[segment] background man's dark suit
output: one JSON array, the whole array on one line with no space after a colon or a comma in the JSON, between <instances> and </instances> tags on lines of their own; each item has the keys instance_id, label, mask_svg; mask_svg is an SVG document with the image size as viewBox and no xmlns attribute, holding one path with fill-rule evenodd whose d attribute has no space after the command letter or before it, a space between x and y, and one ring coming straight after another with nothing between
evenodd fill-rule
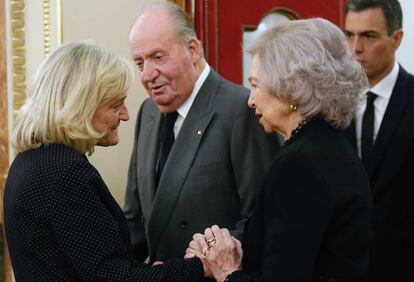
<instances>
[{"instance_id":1,"label":"background man's dark suit","mask_svg":"<svg viewBox=\"0 0 414 282\"><path fill-rule=\"evenodd\" d=\"M124 211L132 234L132 239L137 257L146 258L148 245L151 259L164 260L173 257L183 257L188 244L191 240L194 233L203 232L206 227L216 224L234 231L236 235L243 231L245 221L251 214L255 198L266 170L279 145L276 136L266 136L254 115L254 111L247 106L248 90L225 80L211 70L200 90L179 132L166 164L157 189L154 183L154 176L158 150L161 114L150 98L144 102L137 117L135 143L131 159Z\"/></svg>"},{"instance_id":2,"label":"background man's dark suit","mask_svg":"<svg viewBox=\"0 0 414 282\"><path fill-rule=\"evenodd\" d=\"M368 170L373 198L373 217L374 239L372 250L371 268L376 269L370 281L414 281L414 268L414 141L414 76L408 73L400 65L400 71L382 122L374 145L373 164ZM356 147L355 130L354 123L345 131L352 144Z\"/></svg>"}]
</instances>

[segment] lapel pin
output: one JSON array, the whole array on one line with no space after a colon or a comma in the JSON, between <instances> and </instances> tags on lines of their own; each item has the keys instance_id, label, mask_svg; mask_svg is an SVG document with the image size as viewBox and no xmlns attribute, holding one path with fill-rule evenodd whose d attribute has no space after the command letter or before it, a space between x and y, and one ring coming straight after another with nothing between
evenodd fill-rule
<instances>
[{"instance_id":1,"label":"lapel pin","mask_svg":"<svg viewBox=\"0 0 414 282\"><path fill-rule=\"evenodd\" d=\"M198 130L197 134L200 135L201 135L201 130Z\"/></svg>"}]
</instances>

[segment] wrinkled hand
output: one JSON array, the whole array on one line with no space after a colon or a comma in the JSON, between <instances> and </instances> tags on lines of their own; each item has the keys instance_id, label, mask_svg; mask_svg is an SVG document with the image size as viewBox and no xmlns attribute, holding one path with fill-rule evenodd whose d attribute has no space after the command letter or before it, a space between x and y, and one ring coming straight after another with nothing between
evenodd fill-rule
<instances>
[{"instance_id":1,"label":"wrinkled hand","mask_svg":"<svg viewBox=\"0 0 414 282\"><path fill-rule=\"evenodd\" d=\"M229 230L225 229L226 228L221 229L216 225L215 225L205 230L204 236L194 236L192 240L198 242L198 246L191 249L196 250L193 254L201 259L204 267L210 270L217 281L223 281L230 274L235 271L242 269L241 263L242 259L242 250L240 241L231 236ZM215 238L215 244L209 248L206 241ZM207 252L203 252L207 247Z\"/></svg>"},{"instance_id":2,"label":"wrinkled hand","mask_svg":"<svg viewBox=\"0 0 414 282\"><path fill-rule=\"evenodd\" d=\"M204 275L206 277L212 277L212 274L210 269L209 268L203 261L204 258L203 249L205 253L208 248L204 235L199 233L197 233L193 235L193 239L189 244L188 248L186 249L186 253L184 257L186 259L192 258L194 257L198 257L203 263ZM199 243L197 242L203 242L204 240L204 244L200 247Z\"/></svg>"},{"instance_id":3,"label":"wrinkled hand","mask_svg":"<svg viewBox=\"0 0 414 282\"><path fill-rule=\"evenodd\" d=\"M204 234L197 233L193 235L193 239L189 244L186 250L186 254L185 254L184 258L190 258L203 256L203 247L205 251L206 249L206 244L200 247L198 242L205 242L205 239Z\"/></svg>"}]
</instances>

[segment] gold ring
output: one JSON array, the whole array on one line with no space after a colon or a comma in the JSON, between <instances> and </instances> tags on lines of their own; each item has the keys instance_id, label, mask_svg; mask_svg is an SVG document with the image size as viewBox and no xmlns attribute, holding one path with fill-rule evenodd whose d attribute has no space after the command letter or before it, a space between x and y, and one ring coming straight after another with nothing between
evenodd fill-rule
<instances>
[{"instance_id":1,"label":"gold ring","mask_svg":"<svg viewBox=\"0 0 414 282\"><path fill-rule=\"evenodd\" d=\"M212 239L208 239L206 242L209 248L212 248L216 243L216 239L214 238L210 238Z\"/></svg>"},{"instance_id":2,"label":"gold ring","mask_svg":"<svg viewBox=\"0 0 414 282\"><path fill-rule=\"evenodd\" d=\"M202 252L203 256L207 256L207 255L209 251L210 250L206 247L205 246L202 250Z\"/></svg>"}]
</instances>

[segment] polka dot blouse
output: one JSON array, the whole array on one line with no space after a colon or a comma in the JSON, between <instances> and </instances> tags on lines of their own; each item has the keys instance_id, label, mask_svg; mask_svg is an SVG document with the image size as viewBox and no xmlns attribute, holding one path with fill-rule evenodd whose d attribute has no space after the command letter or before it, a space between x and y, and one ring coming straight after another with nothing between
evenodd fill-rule
<instances>
[{"instance_id":1,"label":"polka dot blouse","mask_svg":"<svg viewBox=\"0 0 414 282\"><path fill-rule=\"evenodd\" d=\"M186 260L182 259L173 259L162 265L152 267L133 260L129 253L130 246L129 231L122 211L114 199L97 171L88 161L86 157L63 145L52 144L18 154L11 167L5 189L4 204L5 230L15 276L17 282L22 281L202 281L203 271L201 262L197 259Z\"/></svg>"}]
</instances>

